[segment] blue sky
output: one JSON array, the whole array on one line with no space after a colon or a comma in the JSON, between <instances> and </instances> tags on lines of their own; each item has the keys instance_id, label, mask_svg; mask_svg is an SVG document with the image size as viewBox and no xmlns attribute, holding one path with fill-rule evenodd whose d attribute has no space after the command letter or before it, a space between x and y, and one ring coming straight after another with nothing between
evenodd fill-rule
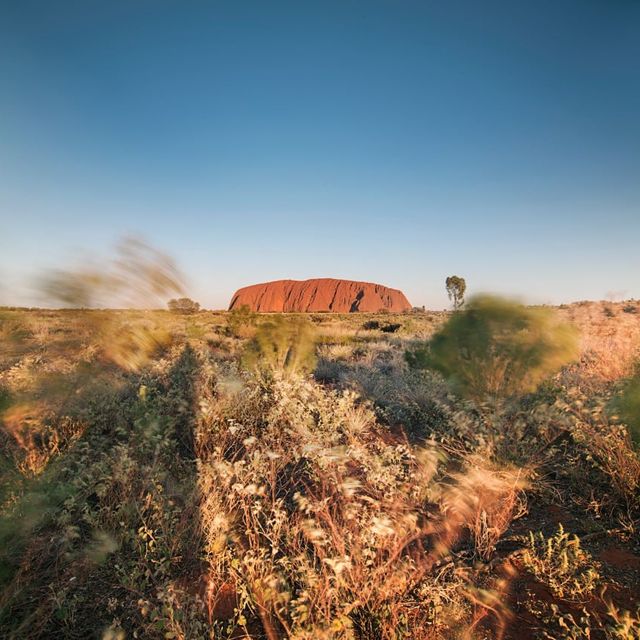
<instances>
[{"instance_id":1,"label":"blue sky","mask_svg":"<svg viewBox=\"0 0 640 640\"><path fill-rule=\"evenodd\" d=\"M134 232L174 256L187 276L192 296L209 308L225 307L236 287L277 278L342 277L377 282L402 289L414 305L446 306L445 277L454 273L466 277L469 291L493 291L543 303L609 296L640 297L640 3L634 0L463 1L215 2L152 0L0 1L0 304L32 304L31 281L42 269L73 264L87 256L105 255L121 235Z\"/></svg>"}]
</instances>

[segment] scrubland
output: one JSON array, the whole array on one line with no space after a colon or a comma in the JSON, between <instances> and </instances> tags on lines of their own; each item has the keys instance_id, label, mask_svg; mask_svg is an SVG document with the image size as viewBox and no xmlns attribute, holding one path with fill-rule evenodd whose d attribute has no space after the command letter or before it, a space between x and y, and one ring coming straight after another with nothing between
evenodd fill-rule
<instances>
[{"instance_id":1,"label":"scrubland","mask_svg":"<svg viewBox=\"0 0 640 640\"><path fill-rule=\"evenodd\" d=\"M579 351L533 377L538 361L529 349L521 384L513 387L500 363L472 379L455 370L457 359L441 358L437 366L418 367L422 353L433 362L436 346L430 340L452 321L449 313L254 316L246 312L199 312L186 316L159 311L61 311L6 309L0 310L0 636L7 638L235 638L356 639L519 638L615 639L640 638L640 458L633 389L640 352L640 303L576 303L550 311L575 329Z\"/></svg>"}]
</instances>

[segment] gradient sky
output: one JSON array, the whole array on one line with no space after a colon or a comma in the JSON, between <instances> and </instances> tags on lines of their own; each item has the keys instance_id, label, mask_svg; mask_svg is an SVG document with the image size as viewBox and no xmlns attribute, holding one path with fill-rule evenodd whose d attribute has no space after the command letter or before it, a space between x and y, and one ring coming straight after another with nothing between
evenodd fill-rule
<instances>
[{"instance_id":1,"label":"gradient sky","mask_svg":"<svg viewBox=\"0 0 640 640\"><path fill-rule=\"evenodd\" d=\"M225 307L236 287L277 278L340 277L378 282L404 290L412 303L438 309L447 304L443 280L454 272L467 278L468 290L514 294L539 303L615 296L640 298L640 3L636 0L428 1L376 0L320 2L114 0L0 0L0 304L33 304L30 282L42 269L73 264L87 256L106 255L121 235L134 232L173 255L188 277L191 295L209 308Z\"/></svg>"}]
</instances>

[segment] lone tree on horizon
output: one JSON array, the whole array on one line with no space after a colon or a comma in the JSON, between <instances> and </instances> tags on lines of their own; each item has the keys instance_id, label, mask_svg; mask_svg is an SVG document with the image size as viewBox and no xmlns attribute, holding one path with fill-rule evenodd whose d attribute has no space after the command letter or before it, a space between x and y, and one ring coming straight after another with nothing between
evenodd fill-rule
<instances>
[{"instance_id":1,"label":"lone tree on horizon","mask_svg":"<svg viewBox=\"0 0 640 640\"><path fill-rule=\"evenodd\" d=\"M200 304L186 297L181 298L169 300L167 304L170 311L176 313L185 314L189 314L196 313L200 308Z\"/></svg>"},{"instance_id":2,"label":"lone tree on horizon","mask_svg":"<svg viewBox=\"0 0 640 640\"><path fill-rule=\"evenodd\" d=\"M449 299L452 300L453 304L454 310L458 310L464 303L464 294L466 290L466 282L464 278L455 275L447 277L446 282L446 288Z\"/></svg>"}]
</instances>

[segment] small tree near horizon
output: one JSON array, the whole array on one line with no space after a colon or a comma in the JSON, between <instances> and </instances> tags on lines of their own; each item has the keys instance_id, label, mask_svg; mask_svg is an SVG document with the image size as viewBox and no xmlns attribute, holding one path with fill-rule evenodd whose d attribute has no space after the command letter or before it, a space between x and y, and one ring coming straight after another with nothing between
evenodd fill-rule
<instances>
[{"instance_id":1,"label":"small tree near horizon","mask_svg":"<svg viewBox=\"0 0 640 640\"><path fill-rule=\"evenodd\" d=\"M449 299L452 300L453 304L454 310L458 310L464 303L464 296L466 289L466 283L465 279L456 275L447 277L446 282L446 288Z\"/></svg>"},{"instance_id":2,"label":"small tree near horizon","mask_svg":"<svg viewBox=\"0 0 640 640\"><path fill-rule=\"evenodd\" d=\"M200 304L187 297L181 297L183 298L172 299L168 301L168 307L171 312L183 314L191 314L197 312L200 308Z\"/></svg>"}]
</instances>

